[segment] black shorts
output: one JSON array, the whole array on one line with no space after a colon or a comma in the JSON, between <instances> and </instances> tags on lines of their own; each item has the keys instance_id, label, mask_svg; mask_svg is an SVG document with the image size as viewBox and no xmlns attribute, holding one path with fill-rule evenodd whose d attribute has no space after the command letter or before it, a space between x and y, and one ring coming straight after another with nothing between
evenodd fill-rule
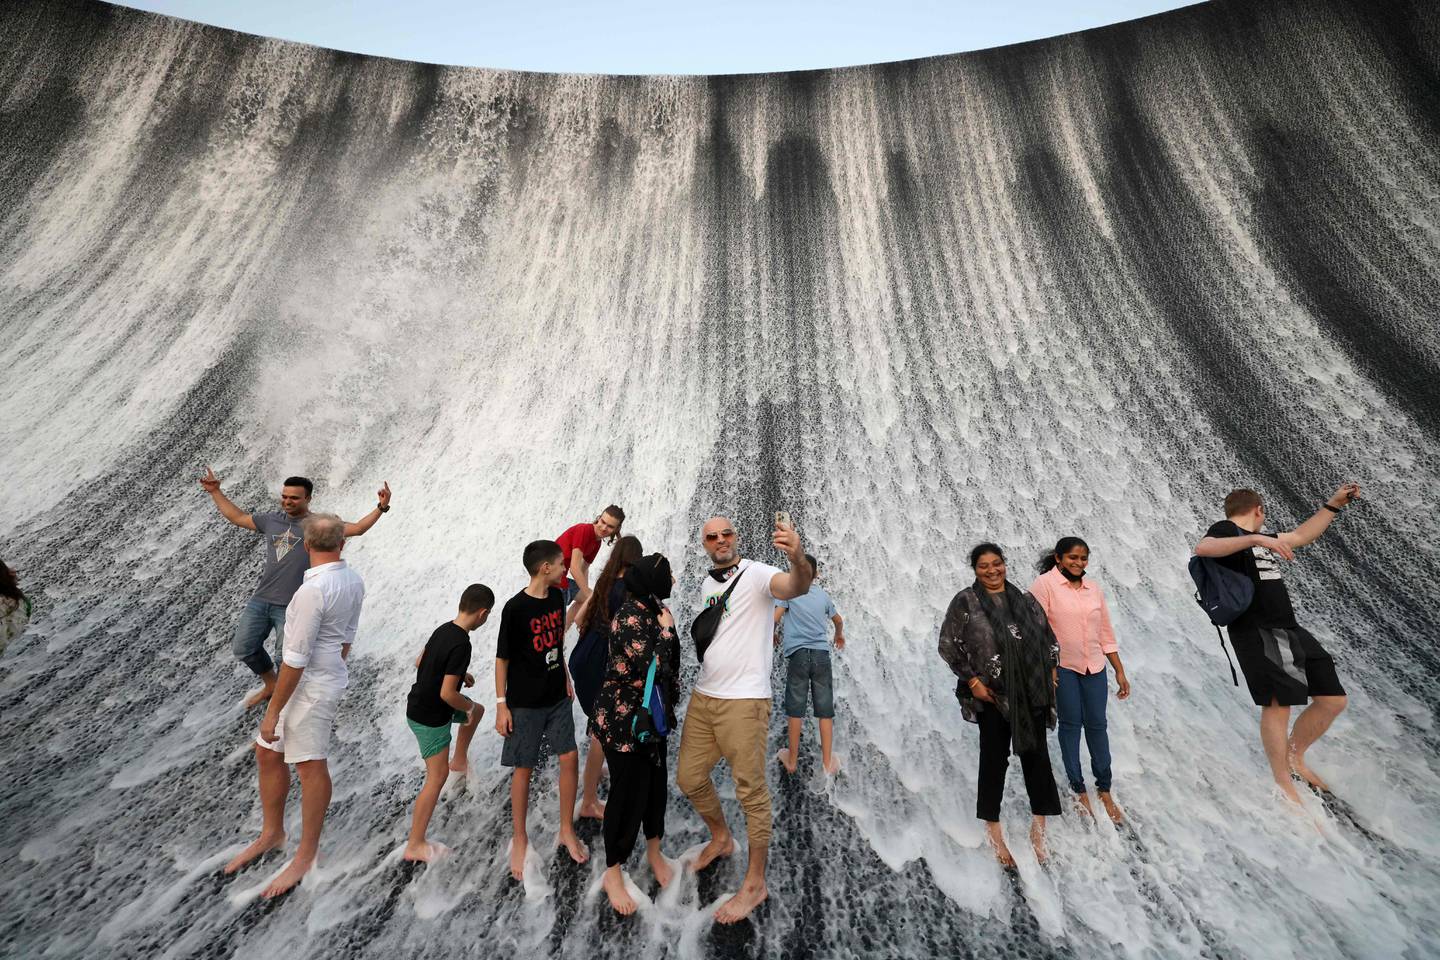
<instances>
[{"instance_id":1,"label":"black shorts","mask_svg":"<svg viewBox=\"0 0 1440 960\"><path fill-rule=\"evenodd\" d=\"M1273 703L1288 706L1303 705L1313 696L1345 696L1345 691L1338 678L1333 659L1309 632L1299 627L1285 628L1251 627L1239 630L1232 627L1229 632L1231 643L1253 699L1257 705L1268 706Z\"/></svg>"}]
</instances>

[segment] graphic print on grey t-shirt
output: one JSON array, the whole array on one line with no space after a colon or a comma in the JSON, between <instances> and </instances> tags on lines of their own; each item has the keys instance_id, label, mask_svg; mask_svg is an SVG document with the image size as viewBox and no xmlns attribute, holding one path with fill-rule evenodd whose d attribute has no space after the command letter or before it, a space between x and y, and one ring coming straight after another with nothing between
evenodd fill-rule
<instances>
[{"instance_id":1,"label":"graphic print on grey t-shirt","mask_svg":"<svg viewBox=\"0 0 1440 960\"><path fill-rule=\"evenodd\" d=\"M254 599L279 605L287 605L303 581L304 575L309 566L309 557L303 546L303 534L300 521L281 511L253 514L251 518L256 528L266 539L266 556L265 565L253 596Z\"/></svg>"},{"instance_id":2,"label":"graphic print on grey t-shirt","mask_svg":"<svg viewBox=\"0 0 1440 960\"><path fill-rule=\"evenodd\" d=\"M279 536L272 538L272 547L277 562L282 561L291 549L303 543L303 538L294 536L295 535L288 529Z\"/></svg>"}]
</instances>

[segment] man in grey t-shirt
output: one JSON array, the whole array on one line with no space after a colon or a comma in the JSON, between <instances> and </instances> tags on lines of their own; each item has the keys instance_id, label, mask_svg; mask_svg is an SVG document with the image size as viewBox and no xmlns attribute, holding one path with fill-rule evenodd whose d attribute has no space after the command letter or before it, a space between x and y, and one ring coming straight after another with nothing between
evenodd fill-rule
<instances>
[{"instance_id":1,"label":"man in grey t-shirt","mask_svg":"<svg viewBox=\"0 0 1440 960\"><path fill-rule=\"evenodd\" d=\"M267 700L273 692L277 677L274 662L265 648L265 639L273 632L278 641L283 641L286 608L303 579L310 562L303 544L301 524L308 516L313 484L307 477L287 477L282 486L279 511L249 514L240 509L221 492L219 479L208 466L199 482L214 501L222 516L233 525L265 535L265 565L255 591L244 608L236 624L232 647L235 656L262 680L263 686L246 696L245 706L254 706ZM386 482L378 492L378 505L360 521L344 524L344 537L363 536L389 508L391 492Z\"/></svg>"}]
</instances>

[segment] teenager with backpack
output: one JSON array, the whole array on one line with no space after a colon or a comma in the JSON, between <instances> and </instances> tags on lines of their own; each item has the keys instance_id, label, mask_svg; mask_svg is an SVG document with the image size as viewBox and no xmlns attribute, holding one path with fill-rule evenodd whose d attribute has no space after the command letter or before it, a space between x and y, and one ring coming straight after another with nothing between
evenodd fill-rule
<instances>
[{"instance_id":1,"label":"teenager with backpack","mask_svg":"<svg viewBox=\"0 0 1440 960\"><path fill-rule=\"evenodd\" d=\"M1255 703L1261 707L1261 740L1276 784L1289 801L1301 803L1292 781L1292 773L1318 791L1328 791L1328 785L1306 765L1306 753L1344 709L1348 702L1331 657L1314 637L1298 624L1277 559L1294 560L1294 550L1311 544L1323 534L1343 509L1361 495L1359 484L1348 483L1341 486L1315 514L1293 531L1265 533L1266 513L1261 495L1250 489L1236 489L1224 501L1226 519L1213 524L1193 551L1196 557L1208 559L1251 580L1253 595L1248 607L1228 624L1231 644ZM1305 704L1309 704L1290 729L1290 707Z\"/></svg>"},{"instance_id":2,"label":"teenager with backpack","mask_svg":"<svg viewBox=\"0 0 1440 960\"><path fill-rule=\"evenodd\" d=\"M593 708L589 732L601 742L611 773L611 789L604 816L605 871L601 882L613 909L622 916L634 913L637 904L627 890L622 872L643 826L647 844L647 860L662 889L673 880L673 870L661 852L668 784L666 738L674 728L680 656L673 617L664 605L674 581L668 560L658 553L635 560L622 582L627 595L615 611L604 675Z\"/></svg>"}]
</instances>

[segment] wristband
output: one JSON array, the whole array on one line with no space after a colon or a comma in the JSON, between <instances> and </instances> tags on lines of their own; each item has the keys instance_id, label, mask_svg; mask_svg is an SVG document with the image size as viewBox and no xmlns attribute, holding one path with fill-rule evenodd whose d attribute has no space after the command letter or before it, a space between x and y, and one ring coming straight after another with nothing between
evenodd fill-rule
<instances>
[{"instance_id":1,"label":"wristband","mask_svg":"<svg viewBox=\"0 0 1440 960\"><path fill-rule=\"evenodd\" d=\"M502 696L496 698L496 704L504 704L507 702L506 697Z\"/></svg>"},{"instance_id":2,"label":"wristband","mask_svg":"<svg viewBox=\"0 0 1440 960\"><path fill-rule=\"evenodd\" d=\"M977 676L978 677L972 677L967 683L967 687L973 691L974 685L977 683L982 683L981 679Z\"/></svg>"},{"instance_id":3,"label":"wristband","mask_svg":"<svg viewBox=\"0 0 1440 960\"><path fill-rule=\"evenodd\" d=\"M383 514L389 512L390 506L386 504L377 503L377 509Z\"/></svg>"},{"instance_id":4,"label":"wristband","mask_svg":"<svg viewBox=\"0 0 1440 960\"><path fill-rule=\"evenodd\" d=\"M1341 511L1341 509L1333 506L1327 502L1322 505L1324 509L1326 509L1338 515Z\"/></svg>"}]
</instances>

